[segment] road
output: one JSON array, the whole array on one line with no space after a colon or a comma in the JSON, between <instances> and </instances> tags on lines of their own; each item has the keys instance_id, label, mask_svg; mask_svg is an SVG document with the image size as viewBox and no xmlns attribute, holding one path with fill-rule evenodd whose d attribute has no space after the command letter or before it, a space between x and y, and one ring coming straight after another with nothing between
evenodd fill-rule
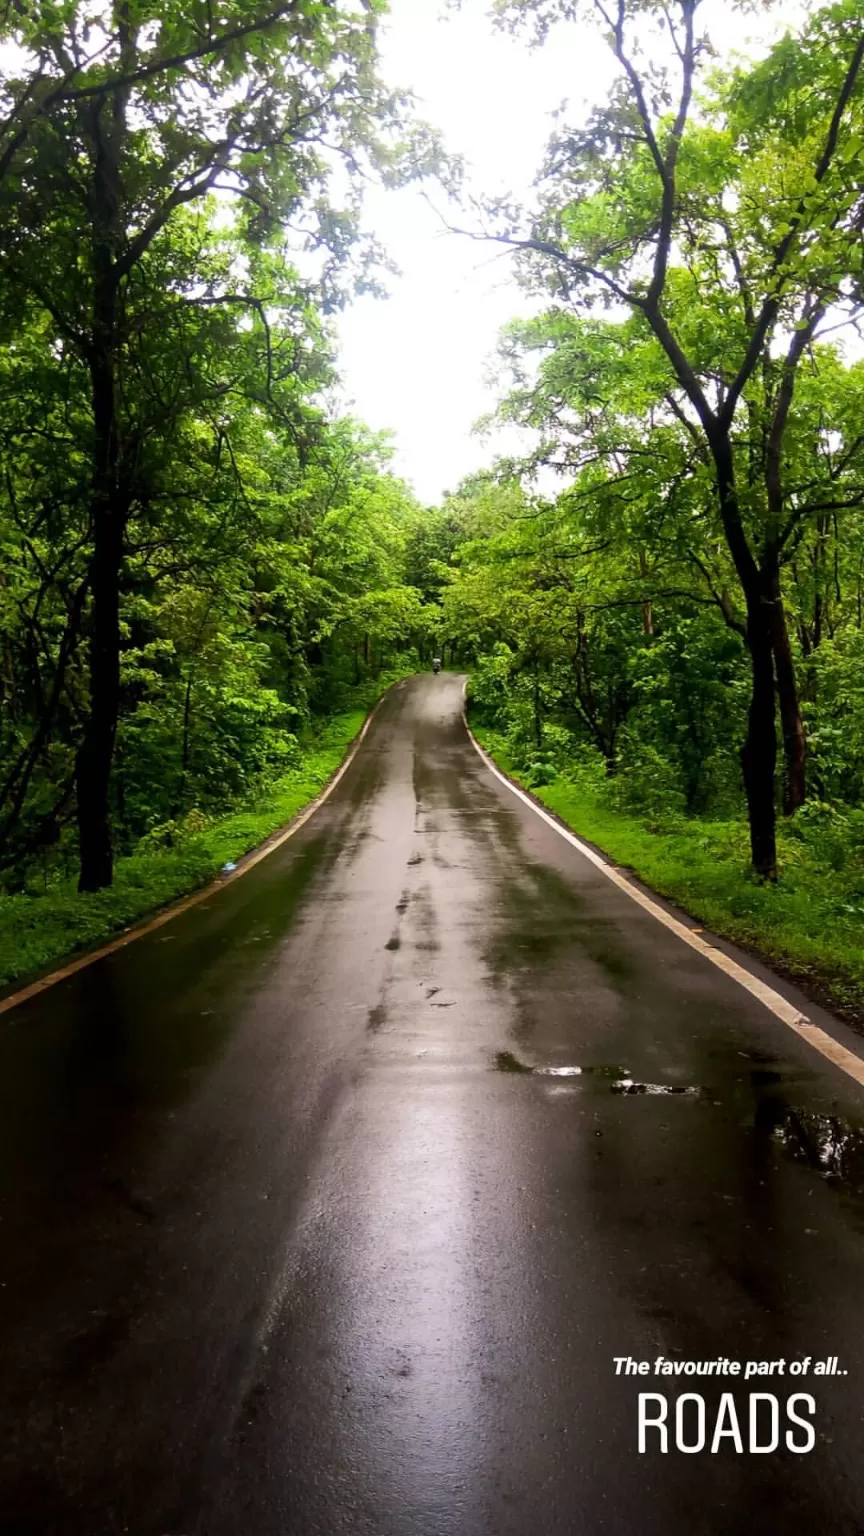
<instances>
[{"instance_id":1,"label":"road","mask_svg":"<svg viewBox=\"0 0 864 1536\"><path fill-rule=\"evenodd\" d=\"M465 734L458 677L418 677L387 695L348 773L297 835L234 884L0 1018L0 1422L0 1532L22 1536L568 1536L862 1531L864 1524L862 1436L864 1217L861 1090L730 979L645 912L489 773ZM713 1407L733 1387L747 1439L747 1393L774 1391L784 1419L790 1392L811 1392L816 1402L814 1450L740 1455L728 1436L716 1454L637 1449L637 1393L699 1391ZM701 1382L615 1377L614 1357L673 1360L838 1358L843 1376ZM521 1069L581 1067L578 1077ZM692 1091L626 1092L625 1084Z\"/></svg>"}]
</instances>

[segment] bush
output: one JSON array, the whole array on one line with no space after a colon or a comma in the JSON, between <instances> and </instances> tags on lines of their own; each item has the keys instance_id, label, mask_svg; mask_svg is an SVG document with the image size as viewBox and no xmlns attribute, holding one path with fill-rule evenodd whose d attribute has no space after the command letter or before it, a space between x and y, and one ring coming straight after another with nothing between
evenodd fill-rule
<instances>
[{"instance_id":1,"label":"bush","mask_svg":"<svg viewBox=\"0 0 864 1536\"><path fill-rule=\"evenodd\" d=\"M838 872L844 868L852 846L850 817L828 803L817 799L805 803L796 813L785 829L788 836L806 845L814 863Z\"/></svg>"},{"instance_id":2,"label":"bush","mask_svg":"<svg viewBox=\"0 0 864 1536\"><path fill-rule=\"evenodd\" d=\"M656 818L681 818L686 812L686 798L681 786L679 773L663 754L650 744L637 740L625 733L619 758L618 771L608 782L606 794L610 804L625 812L643 814Z\"/></svg>"},{"instance_id":3,"label":"bush","mask_svg":"<svg viewBox=\"0 0 864 1536\"><path fill-rule=\"evenodd\" d=\"M549 754L535 756L533 760L527 763L522 775L526 783L531 787L548 785L554 782L558 776L558 771Z\"/></svg>"}]
</instances>

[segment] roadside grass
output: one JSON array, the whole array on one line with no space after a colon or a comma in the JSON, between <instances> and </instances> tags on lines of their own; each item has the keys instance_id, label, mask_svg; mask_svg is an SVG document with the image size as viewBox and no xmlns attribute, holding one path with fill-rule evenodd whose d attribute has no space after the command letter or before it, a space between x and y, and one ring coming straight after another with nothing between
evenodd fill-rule
<instances>
[{"instance_id":1,"label":"roadside grass","mask_svg":"<svg viewBox=\"0 0 864 1536\"><path fill-rule=\"evenodd\" d=\"M100 893L79 895L72 880L59 881L42 893L0 895L0 988L37 974L56 962L94 946L177 899L208 884L228 862L235 863L286 824L318 795L338 768L366 719L368 709L360 708L331 717L321 727L304 753L302 765L288 772L252 803L216 820L167 849L117 858L113 887ZM368 700L369 706L395 681L407 672L385 674Z\"/></svg>"},{"instance_id":2,"label":"roadside grass","mask_svg":"<svg viewBox=\"0 0 864 1536\"><path fill-rule=\"evenodd\" d=\"M572 829L652 888L718 934L754 952L821 1002L864 1032L864 837L808 836L793 824L778 827L780 878L776 886L760 883L749 871L747 827L735 820L708 821L667 814L633 816L608 803L593 783L560 774L549 785L531 786L513 765L504 737L472 721L472 731L499 767Z\"/></svg>"}]
</instances>

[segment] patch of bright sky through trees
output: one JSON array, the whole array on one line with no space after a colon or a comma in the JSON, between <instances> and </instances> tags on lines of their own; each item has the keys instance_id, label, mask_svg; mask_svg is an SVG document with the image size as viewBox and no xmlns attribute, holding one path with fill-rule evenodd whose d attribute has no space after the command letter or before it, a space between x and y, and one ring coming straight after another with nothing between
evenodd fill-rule
<instances>
[{"instance_id":1,"label":"patch of bright sky through trees","mask_svg":"<svg viewBox=\"0 0 864 1536\"><path fill-rule=\"evenodd\" d=\"M360 297L339 319L339 368L343 382L337 403L377 431L390 431L395 448L393 469L407 479L424 502L435 503L473 470L489 465L495 456L525 452L534 440L514 426L478 436L474 424L494 410L500 387L495 377L495 342L503 324L540 308L515 281L512 254L444 231L441 215L417 186L391 191L369 186L363 222L398 266L400 275L386 279L389 298ZM414 90L418 113L442 132L448 148L467 160L467 193L510 194L528 205L556 110L567 101L567 121L576 122L607 95L616 65L601 34L592 27L557 29L543 48L530 48L525 37L496 32L489 18L490 0L390 0L390 13L381 30L382 75L390 86ZM767 9L744 15L725 0L704 0L700 13L719 53L758 56L786 26L800 26L808 0L775 0ZM23 57L7 44L0 49L0 70L17 74ZM432 190L432 200L456 222L465 219Z\"/></svg>"},{"instance_id":2,"label":"patch of bright sky through trees","mask_svg":"<svg viewBox=\"0 0 864 1536\"><path fill-rule=\"evenodd\" d=\"M392 468L411 482L420 498L432 504L470 472L490 464L495 455L525 452L529 439L514 426L481 438L471 430L495 405L494 353L498 331L509 319L531 313L532 302L515 281L512 255L442 231L441 219L416 186L389 192L374 188L368 193L364 220L394 259L402 275L388 280L388 299L358 299L339 321L343 399L371 428L392 430L396 451ZM531 200L531 186L553 127L552 114L566 98L568 122L580 119L608 93L615 66L603 37L592 28L559 28L543 48L530 49L525 38L495 33L488 17L490 0L464 0L460 10L447 9L445 0L390 0L390 15L381 32L382 73L389 84L415 90L419 113L441 130L449 148L467 158L470 190ZM799 26L805 13L804 0L779 0L766 11L744 15L721 0L706 0L701 14L720 56L735 52L758 56L786 26Z\"/></svg>"}]
</instances>

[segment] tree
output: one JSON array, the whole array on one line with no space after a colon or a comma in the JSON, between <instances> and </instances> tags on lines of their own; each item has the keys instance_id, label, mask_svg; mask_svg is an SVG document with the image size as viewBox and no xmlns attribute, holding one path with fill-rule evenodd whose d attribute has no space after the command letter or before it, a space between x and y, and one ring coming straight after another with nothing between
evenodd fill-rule
<instances>
[{"instance_id":1,"label":"tree","mask_svg":"<svg viewBox=\"0 0 864 1536\"><path fill-rule=\"evenodd\" d=\"M177 302L188 250L177 228L152 247L149 270L165 309L138 352L126 406L139 422L151 423L142 454L140 486L127 523L119 608L121 651L119 719L111 786L112 834L117 851L133 853L144 835L155 848L249 797L297 764L315 716L345 707L358 660L364 682L424 639L428 614L405 584L408 545L421 516L411 494L387 470L387 448L357 423L327 419L318 392L331 376L319 317L295 284L289 319L271 329L278 412L260 393L264 334L242 323L235 306ZM44 317L0 356L0 674L5 708L0 716L0 868L4 888L25 889L36 864L44 878L66 871L72 843L66 827L74 807L75 752L88 702L87 653L79 620L88 580L87 378L71 349L61 370L51 357L51 317ZM204 211L186 213L183 228L195 251L195 298L232 262L237 247L229 232L212 230Z\"/></svg>"},{"instance_id":2,"label":"tree","mask_svg":"<svg viewBox=\"0 0 864 1536\"><path fill-rule=\"evenodd\" d=\"M182 331L182 317L204 307L243 310L258 342L258 395L296 432L291 389L291 325L280 329L275 307L296 304L296 283L285 293L273 264L291 233L316 251L326 304L334 302L336 279L356 241L356 197L341 211L325 197L335 157L353 170L365 163L393 164L404 104L382 90L374 74L377 0L354 12L305 0L264 11L235 0L204 7L136 5L117 0L96 13L84 4L9 11L1 39L16 46L23 61L18 79L6 81L7 133L3 155L0 318L9 336L49 315L59 367L71 352L86 374L89 399L86 442L89 559L85 601L89 659L89 699L75 767L82 891L110 884L112 871L109 788L121 695L120 586L130 517L151 496L144 461L154 421L136 412L144 356L174 303L173 336ZM157 250L174 237L183 211L218 193L243 209L237 218L243 246L229 267L196 287L195 257L162 288ZM360 246L357 281L365 282L375 251ZM195 369L194 349L176 358L177 370ZM413 165L424 151L412 142L405 152ZM164 438L169 426L164 414L156 430Z\"/></svg>"},{"instance_id":3,"label":"tree","mask_svg":"<svg viewBox=\"0 0 864 1536\"><path fill-rule=\"evenodd\" d=\"M861 242L862 194L857 170L864 116L864 37L858 5L848 0L818 12L799 39L784 39L761 67L716 84L702 107L694 110L694 92L711 48L696 29L700 0L677 0L674 5L615 0L499 0L497 11L513 25L530 24L542 38L555 23L595 18L605 26L620 74L609 104L595 112L587 129L556 134L543 172L541 205L530 229L520 228L520 211L499 204L490 210L496 222L483 233L522 251L527 281L580 310L624 305L661 348L669 374L668 411L681 421L709 462L724 536L743 600L752 683L747 733L742 753L754 868L765 878L776 878L774 779L776 760L775 696L779 696L791 807L804 797L803 729L780 581L780 555L800 520L786 487L786 441L800 364L824 326L854 319L862 309ZM735 428L743 412L764 444L763 473L758 481L736 451Z\"/></svg>"},{"instance_id":4,"label":"tree","mask_svg":"<svg viewBox=\"0 0 864 1536\"><path fill-rule=\"evenodd\" d=\"M688 596L693 604L714 604L731 630L746 641L745 613L735 596L736 579L723 534L707 450L685 419L669 410L668 385L661 348L635 318L617 322L577 316L559 307L529 321L510 324L503 338L500 352L511 384L497 415L541 435L537 448L511 470L532 475L543 465L574 478L561 500L579 509L580 522L593 546L620 560L631 602L641 601L646 634L652 632L655 604L670 596ZM832 345L816 345L802 362L785 438L788 533L778 552L780 573L794 578L786 604L799 646L797 667L823 639L827 614L840 611L834 599L836 557L843 544L842 533L864 501L864 439L857 427L861 408L861 365L846 366ZM748 485L757 487L766 470L766 443L759 416L753 411L735 423L732 439L737 460L745 465ZM789 810L789 779L784 784L784 807Z\"/></svg>"}]
</instances>

